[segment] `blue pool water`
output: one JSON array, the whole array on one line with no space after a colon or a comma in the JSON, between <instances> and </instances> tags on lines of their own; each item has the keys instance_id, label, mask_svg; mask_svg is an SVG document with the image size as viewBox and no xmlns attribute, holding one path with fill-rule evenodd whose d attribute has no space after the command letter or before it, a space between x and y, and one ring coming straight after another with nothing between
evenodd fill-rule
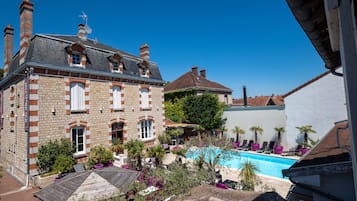
<instances>
[{"instance_id":1,"label":"blue pool water","mask_svg":"<svg viewBox=\"0 0 357 201\"><path fill-rule=\"evenodd\" d=\"M257 173L265 175L279 178L283 178L282 173L282 169L287 169L297 161L294 159L279 157L268 155L251 153L242 151L238 152L234 151L226 151L228 152L226 156L229 156L223 158L219 161L219 165L226 167L240 169L242 163L248 160L255 164L258 169ZM196 159L199 157L200 151L189 151L186 155L187 158ZM213 149L212 155L216 155L222 151L219 149ZM206 154L206 160L208 157Z\"/></svg>"}]
</instances>

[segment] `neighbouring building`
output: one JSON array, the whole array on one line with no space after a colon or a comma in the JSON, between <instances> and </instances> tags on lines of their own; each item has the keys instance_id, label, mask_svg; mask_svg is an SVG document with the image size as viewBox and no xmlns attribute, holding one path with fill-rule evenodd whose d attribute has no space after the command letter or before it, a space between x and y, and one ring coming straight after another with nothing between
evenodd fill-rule
<instances>
[{"instance_id":1,"label":"neighbouring building","mask_svg":"<svg viewBox=\"0 0 357 201\"><path fill-rule=\"evenodd\" d=\"M109 145L119 141L124 143L130 139L139 139L145 142L146 147L158 142L156 137L164 131L164 84L157 64L149 60L149 47L146 43L140 47L140 56L135 56L88 38L85 25L78 25L78 35L56 35L40 34L32 35L32 23L33 5L30 1L24 0L20 7L20 50L13 56L14 29L8 25L4 30L4 78L0 83L1 149L0 156L1 162L8 171L22 182L27 183L31 176L38 174L36 162L39 148L42 144L55 139L66 138L72 142L76 149L75 157L79 160L85 160L92 147L99 144Z\"/></svg>"},{"instance_id":2,"label":"neighbouring building","mask_svg":"<svg viewBox=\"0 0 357 201\"><path fill-rule=\"evenodd\" d=\"M347 119L346 101L345 97L344 82L342 77L334 75L331 72L327 71L292 90L284 95L283 95L285 104L286 122L286 133L289 137L287 138L288 148L294 149L297 144L303 143L303 136L296 127L308 125L312 125L312 127L316 132L316 134L311 133L308 137L314 140L321 139L331 128L335 122ZM337 71L341 74L341 67Z\"/></svg>"},{"instance_id":3,"label":"neighbouring building","mask_svg":"<svg viewBox=\"0 0 357 201\"><path fill-rule=\"evenodd\" d=\"M233 106L253 107L255 107L272 106L275 105L284 105L284 100L282 96L273 94L270 96L263 96L247 97L246 100L244 98L238 99L233 99Z\"/></svg>"},{"instance_id":4,"label":"neighbouring building","mask_svg":"<svg viewBox=\"0 0 357 201\"><path fill-rule=\"evenodd\" d=\"M228 105L232 105L232 90L216 82L211 81L207 79L206 74L206 70L202 68L198 74L198 67L194 66L191 71L184 74L172 82L165 86L165 93L179 93L189 91L196 95L199 95L205 93L209 93L218 95L219 100L224 103Z\"/></svg>"}]
</instances>

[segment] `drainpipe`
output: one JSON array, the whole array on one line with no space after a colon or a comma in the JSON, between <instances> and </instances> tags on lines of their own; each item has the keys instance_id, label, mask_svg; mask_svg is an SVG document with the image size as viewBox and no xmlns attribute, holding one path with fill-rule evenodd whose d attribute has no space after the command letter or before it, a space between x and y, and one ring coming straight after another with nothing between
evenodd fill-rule
<instances>
[{"instance_id":1,"label":"drainpipe","mask_svg":"<svg viewBox=\"0 0 357 201\"><path fill-rule=\"evenodd\" d=\"M312 192L315 193L319 194L319 195L324 197L330 200L339 201L344 201L344 200L337 197L328 193L315 189L305 184L302 184L297 182L292 179L292 177L289 177L289 180L296 186L300 187L304 189Z\"/></svg>"},{"instance_id":2,"label":"drainpipe","mask_svg":"<svg viewBox=\"0 0 357 201\"><path fill-rule=\"evenodd\" d=\"M30 95L30 77L32 73L33 69L32 67L27 67L26 70L26 92L25 100L26 104L26 109L25 116L27 123L25 126L25 132L27 132L27 172L26 187L29 187L30 179L30 131L29 127L30 117L29 113L30 107L29 101Z\"/></svg>"},{"instance_id":3,"label":"drainpipe","mask_svg":"<svg viewBox=\"0 0 357 201\"><path fill-rule=\"evenodd\" d=\"M329 70L331 73L332 74L336 76L343 77L343 73L336 72L336 68L330 68L326 66L324 67Z\"/></svg>"}]
</instances>

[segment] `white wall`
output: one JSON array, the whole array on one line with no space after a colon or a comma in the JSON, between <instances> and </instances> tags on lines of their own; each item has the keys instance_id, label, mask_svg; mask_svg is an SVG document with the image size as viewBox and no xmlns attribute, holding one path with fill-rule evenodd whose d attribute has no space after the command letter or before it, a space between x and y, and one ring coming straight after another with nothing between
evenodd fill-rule
<instances>
[{"instance_id":1,"label":"white wall","mask_svg":"<svg viewBox=\"0 0 357 201\"><path fill-rule=\"evenodd\" d=\"M227 130L225 133L229 138L236 138L236 134L232 131L236 125L245 130L245 134L241 135L241 139L254 140L254 132L250 131L250 127L255 126L260 126L264 130L261 136L258 133L258 141L261 145L263 141L276 140L276 133L274 129L276 127L285 127L285 119L284 106L268 106L264 107L232 107L225 110L223 114L223 118L227 118L226 124L225 126ZM286 139L284 135L282 135L282 145L286 144Z\"/></svg>"},{"instance_id":2,"label":"white wall","mask_svg":"<svg viewBox=\"0 0 357 201\"><path fill-rule=\"evenodd\" d=\"M288 144L289 148L295 147L297 143L302 142L302 136L296 126L312 125L313 129L318 133L314 134L310 134L309 137L315 140L318 138L321 139L333 127L335 122L347 119L345 94L343 78L333 75L330 73L323 77L309 84L284 98L286 117L286 133L288 136Z\"/></svg>"}]
</instances>

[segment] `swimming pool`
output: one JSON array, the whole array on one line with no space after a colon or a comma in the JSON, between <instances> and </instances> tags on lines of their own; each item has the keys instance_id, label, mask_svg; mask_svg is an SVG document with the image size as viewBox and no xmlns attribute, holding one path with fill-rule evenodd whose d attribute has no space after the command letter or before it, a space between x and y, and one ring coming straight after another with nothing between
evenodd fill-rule
<instances>
[{"instance_id":1,"label":"swimming pool","mask_svg":"<svg viewBox=\"0 0 357 201\"><path fill-rule=\"evenodd\" d=\"M282 173L282 169L287 169L297 161L296 159L285 158L262 154L257 154L248 152L240 151L241 152L233 151L227 151L227 160L220 159L219 165L226 167L240 169L242 163L248 160L255 164L258 168L257 174L261 174L278 178L283 178ZM196 159L199 157L200 151L189 151L186 157L192 159ZM212 154L215 155L221 152L221 149L213 148ZM206 160L208 157L206 154Z\"/></svg>"}]
</instances>

